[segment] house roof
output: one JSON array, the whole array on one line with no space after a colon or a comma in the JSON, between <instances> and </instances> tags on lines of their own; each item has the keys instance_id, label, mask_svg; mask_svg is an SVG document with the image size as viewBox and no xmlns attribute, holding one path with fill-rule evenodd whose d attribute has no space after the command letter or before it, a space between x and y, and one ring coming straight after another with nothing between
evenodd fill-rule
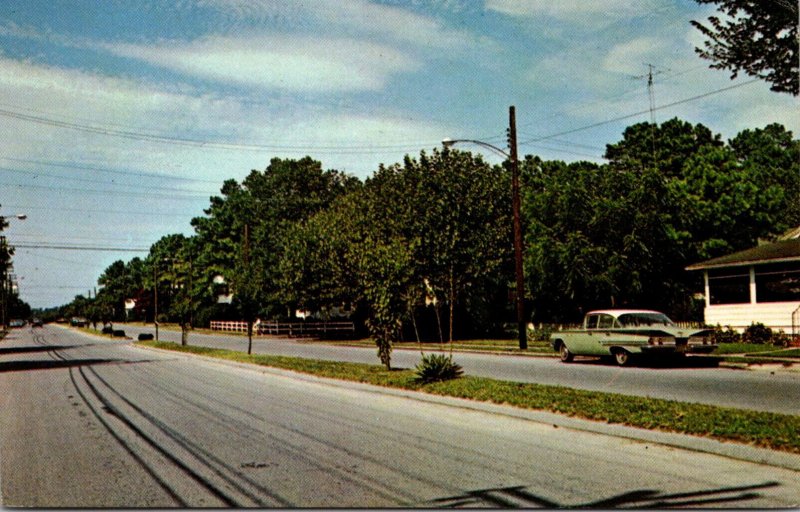
<instances>
[{"instance_id":1,"label":"house roof","mask_svg":"<svg viewBox=\"0 0 800 512\"><path fill-rule=\"evenodd\" d=\"M762 245L753 248L708 260L688 266L685 270L699 270L728 267L756 265L760 264L781 262L800 261L800 238L791 239Z\"/></svg>"}]
</instances>

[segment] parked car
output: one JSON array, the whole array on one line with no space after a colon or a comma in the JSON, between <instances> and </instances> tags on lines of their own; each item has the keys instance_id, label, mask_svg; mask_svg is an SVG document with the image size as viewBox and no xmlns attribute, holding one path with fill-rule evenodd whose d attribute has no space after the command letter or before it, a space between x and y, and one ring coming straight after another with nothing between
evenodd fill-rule
<instances>
[{"instance_id":1,"label":"parked car","mask_svg":"<svg viewBox=\"0 0 800 512\"><path fill-rule=\"evenodd\" d=\"M88 325L88 321L84 318L80 317L72 317L70 321L70 325L74 327L84 327Z\"/></svg>"},{"instance_id":2,"label":"parked car","mask_svg":"<svg viewBox=\"0 0 800 512\"><path fill-rule=\"evenodd\" d=\"M575 356L613 356L617 363L622 366L630 363L632 357L649 355L650 356L681 356L687 353L710 353L717 347L712 338L713 329L688 329L679 327L661 312L649 310L596 310L586 314L581 329L556 332L551 337L553 349L559 353L562 362L571 362Z\"/></svg>"},{"instance_id":3,"label":"parked car","mask_svg":"<svg viewBox=\"0 0 800 512\"><path fill-rule=\"evenodd\" d=\"M31 326L34 327L43 327L43 322L41 319L37 318L33 318L31 321Z\"/></svg>"},{"instance_id":4,"label":"parked car","mask_svg":"<svg viewBox=\"0 0 800 512\"><path fill-rule=\"evenodd\" d=\"M9 321L9 327L14 328L18 328L23 327L27 324L25 320L17 319L13 319Z\"/></svg>"}]
</instances>

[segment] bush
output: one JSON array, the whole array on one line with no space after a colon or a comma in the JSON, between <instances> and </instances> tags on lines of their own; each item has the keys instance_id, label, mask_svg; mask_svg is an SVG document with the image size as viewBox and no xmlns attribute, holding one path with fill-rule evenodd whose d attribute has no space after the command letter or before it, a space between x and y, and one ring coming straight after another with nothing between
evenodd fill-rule
<instances>
[{"instance_id":1,"label":"bush","mask_svg":"<svg viewBox=\"0 0 800 512\"><path fill-rule=\"evenodd\" d=\"M533 341L545 342L550 341L551 336L555 329L554 329L552 325L544 324L531 330L528 330L528 340Z\"/></svg>"},{"instance_id":2,"label":"bush","mask_svg":"<svg viewBox=\"0 0 800 512\"><path fill-rule=\"evenodd\" d=\"M724 332L721 326L717 324L712 335L714 343L718 344L725 343L737 343L741 342L741 335L736 331L729 326L727 326Z\"/></svg>"},{"instance_id":3,"label":"bush","mask_svg":"<svg viewBox=\"0 0 800 512\"><path fill-rule=\"evenodd\" d=\"M454 362L451 356L446 356L442 354L431 354L427 355L423 354L421 363L416 368L417 380L423 383L427 383L451 380L460 377L463 373L463 368Z\"/></svg>"},{"instance_id":4,"label":"bush","mask_svg":"<svg viewBox=\"0 0 800 512\"><path fill-rule=\"evenodd\" d=\"M791 337L784 332L783 330L779 330L778 333L773 333L772 344L776 346L788 347L791 343Z\"/></svg>"},{"instance_id":5,"label":"bush","mask_svg":"<svg viewBox=\"0 0 800 512\"><path fill-rule=\"evenodd\" d=\"M771 342L773 337L773 333L771 329L767 327L762 323L753 323L748 327L746 328L742 336L742 343L759 344L766 344Z\"/></svg>"}]
</instances>

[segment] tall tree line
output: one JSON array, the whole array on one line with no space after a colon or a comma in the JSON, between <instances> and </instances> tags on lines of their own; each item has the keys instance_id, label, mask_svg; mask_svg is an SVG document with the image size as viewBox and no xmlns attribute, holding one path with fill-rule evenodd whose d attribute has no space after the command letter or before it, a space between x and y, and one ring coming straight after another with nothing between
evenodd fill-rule
<instances>
[{"instance_id":1,"label":"tall tree line","mask_svg":"<svg viewBox=\"0 0 800 512\"><path fill-rule=\"evenodd\" d=\"M153 245L147 258L113 263L100 277L101 289L93 301L98 315L118 319L124 316L123 300L137 298L134 316L152 321L157 303L160 318L188 325L204 325L214 318L285 318L301 307L326 315L334 305L347 304L377 342L380 359L389 367L392 342L400 337L445 340L472 335L493 335L514 317L510 291L513 287L510 174L503 165L491 165L467 151L437 150L382 167L363 182L311 159L273 159L264 171L252 171L241 183L228 179L202 216L192 220L193 236L167 235ZM683 270L688 264L750 246L800 224L800 143L781 125L743 131L727 142L704 126L674 119L658 125L642 123L627 127L619 142L606 146L605 163L546 161L530 155L521 162L525 243L526 297L533 322L573 321L587 308L630 305L659 308L682 319L698 314L691 295L700 289L697 277ZM217 295L227 290L233 292L233 305L216 304Z\"/></svg>"}]
</instances>

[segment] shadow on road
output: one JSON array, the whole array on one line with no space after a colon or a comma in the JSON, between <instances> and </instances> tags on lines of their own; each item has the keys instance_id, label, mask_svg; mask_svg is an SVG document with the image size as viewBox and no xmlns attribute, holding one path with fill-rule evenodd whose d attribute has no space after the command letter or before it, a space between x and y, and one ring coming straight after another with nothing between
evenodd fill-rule
<instances>
[{"instance_id":1,"label":"shadow on road","mask_svg":"<svg viewBox=\"0 0 800 512\"><path fill-rule=\"evenodd\" d=\"M70 346L56 345L36 345L34 346L10 347L0 348L0 355L23 353L48 352L58 350L65 350L77 348L84 348L91 345L74 345Z\"/></svg>"},{"instance_id":2,"label":"shadow on road","mask_svg":"<svg viewBox=\"0 0 800 512\"><path fill-rule=\"evenodd\" d=\"M151 360L142 360L132 361L112 359L76 359L72 360L41 360L0 362L0 373L36 370L42 370L91 366L113 364L129 364L151 362Z\"/></svg>"},{"instance_id":3,"label":"shadow on road","mask_svg":"<svg viewBox=\"0 0 800 512\"><path fill-rule=\"evenodd\" d=\"M779 482L765 482L767 483L733 487L726 487L681 493L663 493L657 490L645 489L632 491L586 503L573 504L559 503L534 494L522 486L469 491L461 495L433 500L425 504L438 508L469 507L532 508L534 507L554 508L575 508L608 509L622 507L653 509L679 507L692 507L722 505L733 507L746 501L761 498L764 494L754 491L780 486Z\"/></svg>"},{"instance_id":4,"label":"shadow on road","mask_svg":"<svg viewBox=\"0 0 800 512\"><path fill-rule=\"evenodd\" d=\"M635 367L657 369L692 369L715 368L719 367L720 363L723 359L719 357L709 356L687 356L681 358L677 357L649 358L635 358L631 360L630 366ZM578 364L608 366L617 366L613 358L601 358L581 359L577 358L570 364Z\"/></svg>"}]
</instances>

